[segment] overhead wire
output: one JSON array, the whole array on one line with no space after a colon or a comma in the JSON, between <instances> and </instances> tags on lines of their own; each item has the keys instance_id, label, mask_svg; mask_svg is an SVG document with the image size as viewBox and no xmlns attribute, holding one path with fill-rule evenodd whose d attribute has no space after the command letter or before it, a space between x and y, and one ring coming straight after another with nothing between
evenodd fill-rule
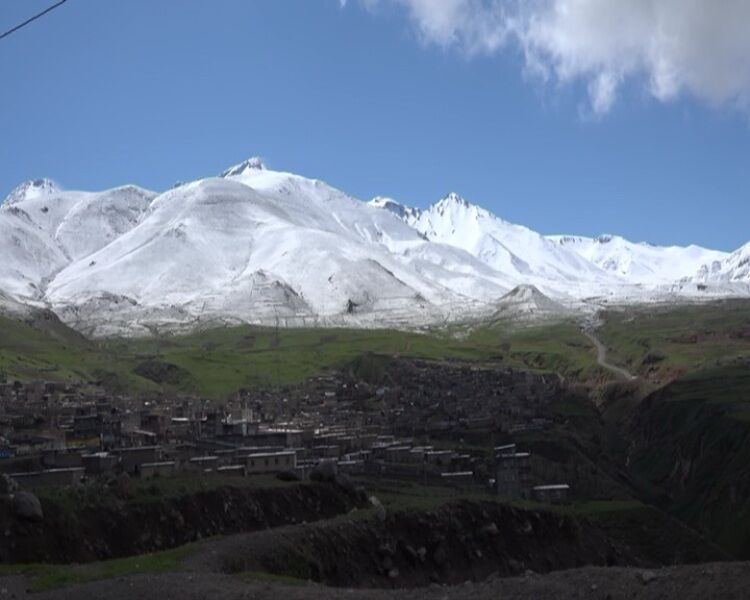
<instances>
[{"instance_id":1,"label":"overhead wire","mask_svg":"<svg viewBox=\"0 0 750 600\"><path fill-rule=\"evenodd\" d=\"M0 40L14 33L50 12L63 4L69 0L60 0L47 8L41 12L34 15L23 22L1 34L0 35Z\"/></svg>"}]
</instances>

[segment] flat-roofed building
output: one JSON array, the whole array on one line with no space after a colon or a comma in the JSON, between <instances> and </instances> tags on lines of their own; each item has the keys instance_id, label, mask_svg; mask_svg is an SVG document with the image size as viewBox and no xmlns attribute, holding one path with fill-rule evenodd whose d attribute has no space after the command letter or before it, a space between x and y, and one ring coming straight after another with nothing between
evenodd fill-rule
<instances>
[{"instance_id":1,"label":"flat-roofed building","mask_svg":"<svg viewBox=\"0 0 750 600\"><path fill-rule=\"evenodd\" d=\"M120 456L106 452L94 452L96 453L84 454L81 458L83 466L87 475L98 475L113 472L120 461Z\"/></svg>"},{"instance_id":2,"label":"flat-roofed building","mask_svg":"<svg viewBox=\"0 0 750 600\"><path fill-rule=\"evenodd\" d=\"M10 474L10 477L18 482L19 486L30 489L57 486L67 486L78 485L81 481L85 472L83 468L79 467L75 468L64 468L52 469L23 473L16 473Z\"/></svg>"},{"instance_id":3,"label":"flat-roofed building","mask_svg":"<svg viewBox=\"0 0 750 600\"><path fill-rule=\"evenodd\" d=\"M384 460L389 463L408 463L410 458L411 446L402 445L400 446L392 446L386 449L384 453Z\"/></svg>"},{"instance_id":4,"label":"flat-roofed building","mask_svg":"<svg viewBox=\"0 0 750 600\"><path fill-rule=\"evenodd\" d=\"M147 479L151 477L170 477L177 472L177 464L172 460L166 461L151 463L143 463L140 467L140 475L143 479Z\"/></svg>"},{"instance_id":5,"label":"flat-roofed building","mask_svg":"<svg viewBox=\"0 0 750 600\"><path fill-rule=\"evenodd\" d=\"M570 486L567 484L548 484L544 485L534 486L532 492L533 497L536 501L553 504L563 504L569 501Z\"/></svg>"},{"instance_id":6,"label":"flat-roofed building","mask_svg":"<svg viewBox=\"0 0 750 600\"><path fill-rule=\"evenodd\" d=\"M121 448L113 450L113 453L120 457L120 463L124 471L130 473L138 473L142 465L146 463L159 463L162 455L162 450L161 446L141 446L139 447Z\"/></svg>"},{"instance_id":7,"label":"flat-roofed building","mask_svg":"<svg viewBox=\"0 0 750 600\"><path fill-rule=\"evenodd\" d=\"M141 478L151 478L156 476L165 477L173 476L176 472L176 463L173 461L161 461L163 462L145 463L139 465L139 473Z\"/></svg>"},{"instance_id":8,"label":"flat-roofed building","mask_svg":"<svg viewBox=\"0 0 750 600\"><path fill-rule=\"evenodd\" d=\"M224 476L232 476L243 477L247 474L245 465L226 465L224 466L220 466L213 470L213 473Z\"/></svg>"},{"instance_id":9,"label":"flat-roofed building","mask_svg":"<svg viewBox=\"0 0 750 600\"><path fill-rule=\"evenodd\" d=\"M529 492L531 471L530 466L530 454L527 452L515 452L511 454L502 454L495 457L495 468L496 476L495 485L497 494L515 498L523 497L527 496Z\"/></svg>"},{"instance_id":10,"label":"flat-roofed building","mask_svg":"<svg viewBox=\"0 0 750 600\"><path fill-rule=\"evenodd\" d=\"M440 478L441 484L447 485L453 487L466 488L474 485L474 475L472 471L461 471L459 472L444 472L440 474Z\"/></svg>"},{"instance_id":11,"label":"flat-roofed building","mask_svg":"<svg viewBox=\"0 0 750 600\"><path fill-rule=\"evenodd\" d=\"M451 465L456 454L454 450L430 450L425 452L424 456L425 462L432 465L444 467Z\"/></svg>"},{"instance_id":12,"label":"flat-roofed building","mask_svg":"<svg viewBox=\"0 0 750 600\"><path fill-rule=\"evenodd\" d=\"M239 460L243 461L246 467L247 474L271 473L275 473L294 470L297 465L295 451L282 451L284 452L264 453L256 453L241 457Z\"/></svg>"},{"instance_id":13,"label":"flat-roofed building","mask_svg":"<svg viewBox=\"0 0 750 600\"><path fill-rule=\"evenodd\" d=\"M218 456L202 456L200 457L193 457L185 464L191 468L200 470L215 469L220 466L220 460Z\"/></svg>"}]
</instances>

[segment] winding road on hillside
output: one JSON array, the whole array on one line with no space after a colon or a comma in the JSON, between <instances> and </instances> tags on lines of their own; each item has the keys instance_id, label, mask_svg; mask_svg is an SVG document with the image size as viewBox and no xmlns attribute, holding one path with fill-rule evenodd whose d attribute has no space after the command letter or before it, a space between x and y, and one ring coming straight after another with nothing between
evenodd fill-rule
<instances>
[{"instance_id":1,"label":"winding road on hillside","mask_svg":"<svg viewBox=\"0 0 750 600\"><path fill-rule=\"evenodd\" d=\"M614 373L624 380L632 381L638 378L625 369L611 363L607 362L607 347L596 337L593 329L584 327L582 330L583 334L593 343L597 351L597 361L600 366Z\"/></svg>"}]
</instances>

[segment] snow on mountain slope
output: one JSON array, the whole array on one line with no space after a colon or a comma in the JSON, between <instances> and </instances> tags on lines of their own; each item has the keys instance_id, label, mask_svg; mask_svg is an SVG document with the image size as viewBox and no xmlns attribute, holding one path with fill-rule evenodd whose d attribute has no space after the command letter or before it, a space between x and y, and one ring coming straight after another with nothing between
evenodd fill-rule
<instances>
[{"instance_id":1,"label":"snow on mountain slope","mask_svg":"<svg viewBox=\"0 0 750 600\"><path fill-rule=\"evenodd\" d=\"M97 309L111 315L113 301L137 316L136 305L146 315L174 308L189 316L267 322L280 318L286 323L300 323L323 319L356 322L406 323L434 320L445 305L471 305L471 300L455 290L480 288L484 295L507 292L501 277L456 248L430 244L429 253L421 248L428 244L418 233L390 214L376 210L319 181L268 170L256 162L229 170L224 178L199 180L158 195L139 224L99 251L63 269L49 286L48 299L71 319L91 320ZM454 287L451 266L464 271Z\"/></svg>"},{"instance_id":2,"label":"snow on mountain slope","mask_svg":"<svg viewBox=\"0 0 750 600\"><path fill-rule=\"evenodd\" d=\"M137 333L167 327L174 330L211 324L245 322L297 325L413 326L478 315L518 319L545 318L598 302L635 302L750 293L750 245L730 255L697 247L661 248L613 237L592 238L541 235L525 227L511 224L452 193L423 211L383 197L364 203L318 180L268 169L259 158L251 158L224 171L221 176L188 182L159 195L131 185L97 193L62 191L49 180L36 180L17 187L0 207L0 307L19 301L50 306L68 323L92 334Z\"/></svg>"},{"instance_id":3,"label":"snow on mountain slope","mask_svg":"<svg viewBox=\"0 0 750 600\"><path fill-rule=\"evenodd\" d=\"M10 205L2 205L0 209L0 280L0 290L21 301L41 301L43 297L43 287L45 279L68 263L67 258L60 248L54 243L46 233L31 222L26 214Z\"/></svg>"},{"instance_id":4,"label":"snow on mountain slope","mask_svg":"<svg viewBox=\"0 0 750 600\"><path fill-rule=\"evenodd\" d=\"M97 251L134 227L146 212L157 194L135 186L125 186L100 193L82 193L55 230L54 238L62 247L71 259L76 260L83 258Z\"/></svg>"},{"instance_id":5,"label":"snow on mountain slope","mask_svg":"<svg viewBox=\"0 0 750 600\"><path fill-rule=\"evenodd\" d=\"M533 320L555 318L572 314L570 309L544 295L533 285L519 285L499 300L497 309L493 316L496 319L516 319Z\"/></svg>"},{"instance_id":6,"label":"snow on mountain slope","mask_svg":"<svg viewBox=\"0 0 750 600\"><path fill-rule=\"evenodd\" d=\"M482 208L468 202L454 192L423 210L405 207L390 199L374 199L370 204L384 209L398 216L418 230L429 240L451 245L465 250L492 269L502 274L515 285L532 283L551 293L563 293L583 282L589 285L614 285L620 282L614 277L572 251L525 227L508 223Z\"/></svg>"},{"instance_id":7,"label":"snow on mountain slope","mask_svg":"<svg viewBox=\"0 0 750 600\"><path fill-rule=\"evenodd\" d=\"M310 179L290 173L268 170L258 158L252 158L224 172L222 176L250 187L271 200L279 207L283 207L285 218L290 222L302 227L312 228L348 237L355 236L366 242L380 245L393 252L400 252L422 241L412 228L383 211L371 210L360 201L316 179Z\"/></svg>"},{"instance_id":8,"label":"snow on mountain slope","mask_svg":"<svg viewBox=\"0 0 750 600\"><path fill-rule=\"evenodd\" d=\"M719 259L715 259L710 262L705 263L698 269L695 279L700 282L707 283L727 283L750 284L750 243L747 243L736 251Z\"/></svg>"},{"instance_id":9,"label":"snow on mountain slope","mask_svg":"<svg viewBox=\"0 0 750 600\"><path fill-rule=\"evenodd\" d=\"M391 198L379 196L370 200L368 203L372 207L386 210L391 212L404 221L411 224L418 218L421 211L420 209L403 205Z\"/></svg>"},{"instance_id":10,"label":"snow on mountain slope","mask_svg":"<svg viewBox=\"0 0 750 600\"><path fill-rule=\"evenodd\" d=\"M0 289L21 299L39 301L43 299L45 285L52 276L74 260L82 258L103 247L134 226L147 209L154 194L133 186L129 186L100 193L62 191L50 181L42 179L24 183L13 190L0 207L0 247L3 259L0 265Z\"/></svg>"},{"instance_id":11,"label":"snow on mountain slope","mask_svg":"<svg viewBox=\"0 0 750 600\"><path fill-rule=\"evenodd\" d=\"M43 177L42 179L30 180L23 183L16 187L5 199L3 204L7 205L11 205L31 199L47 197L59 191L59 189L54 182Z\"/></svg>"},{"instance_id":12,"label":"snow on mountain slope","mask_svg":"<svg viewBox=\"0 0 750 600\"><path fill-rule=\"evenodd\" d=\"M652 285L670 283L693 276L701 265L725 258L727 253L707 249L693 245L685 247L675 246L665 247L652 245L647 243L635 243L618 236L605 235L595 238L576 236L548 236L561 246L574 251L587 260L597 265L604 270L622 277L629 281Z\"/></svg>"}]
</instances>

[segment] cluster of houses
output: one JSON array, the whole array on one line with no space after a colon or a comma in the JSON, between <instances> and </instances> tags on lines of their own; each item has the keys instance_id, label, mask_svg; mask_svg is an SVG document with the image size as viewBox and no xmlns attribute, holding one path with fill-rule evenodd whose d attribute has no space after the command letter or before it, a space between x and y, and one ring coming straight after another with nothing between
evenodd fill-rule
<instances>
[{"instance_id":1,"label":"cluster of houses","mask_svg":"<svg viewBox=\"0 0 750 600\"><path fill-rule=\"evenodd\" d=\"M490 430L509 432L522 426L538 429L550 426L538 409L540 391L533 388L553 384L512 376L493 387L484 373L466 369L458 378L451 373L451 386L441 385L432 371L421 369L404 374L408 386L382 386L322 377L312 380L306 386L270 394L238 393L235 399L222 404L195 397L162 397L147 399L111 395L94 385L47 383L0 383L0 469L26 487L75 484L87 479L124 473L140 477L232 475L242 477L258 474L291 473L303 480L319 462L335 462L338 470L356 477L380 477L471 489L491 488L503 496L562 503L568 496L567 485L532 485L529 453L516 452L514 445L500 447L490 456L474 447L470 450L450 432L461 431L461 435ZM465 393L473 385L475 396Z\"/></svg>"}]
</instances>

